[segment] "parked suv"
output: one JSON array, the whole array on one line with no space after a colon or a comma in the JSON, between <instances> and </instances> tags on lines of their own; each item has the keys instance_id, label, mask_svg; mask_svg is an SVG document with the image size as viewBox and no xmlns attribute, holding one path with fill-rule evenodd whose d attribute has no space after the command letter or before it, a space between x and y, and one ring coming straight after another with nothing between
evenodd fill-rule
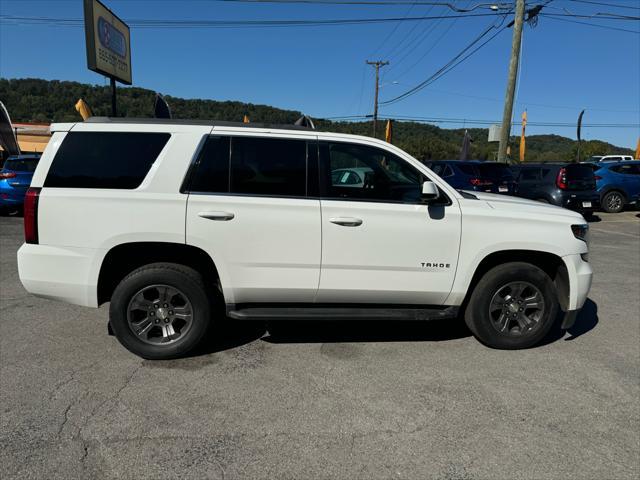
<instances>
[{"instance_id":1,"label":"parked suv","mask_svg":"<svg viewBox=\"0 0 640 480\"><path fill-rule=\"evenodd\" d=\"M489 192L496 193L513 194L515 189L515 180L513 174L508 165L501 163L493 162L471 161L443 160L439 161L427 162L426 165L454 188L463 190Z\"/></svg>"},{"instance_id":2,"label":"parked suv","mask_svg":"<svg viewBox=\"0 0 640 480\"><path fill-rule=\"evenodd\" d=\"M53 134L33 178L25 203L25 243L18 252L19 277L27 290L39 296L92 307L109 302L110 327L124 347L147 359L175 358L195 348L209 327L225 316L233 320L324 319L453 319L461 314L476 337L489 346L510 349L530 347L541 341L556 320L558 308L565 312L561 327L570 328L589 291L593 272L587 260L587 225L582 215L563 209L513 197L457 191L417 160L393 145L371 138L297 128L225 123L93 118L85 123L52 125ZM336 170L364 169L368 181L344 185Z\"/></svg>"},{"instance_id":3,"label":"parked suv","mask_svg":"<svg viewBox=\"0 0 640 480\"><path fill-rule=\"evenodd\" d=\"M602 209L607 212L612 213L617 213L623 210L626 205L637 205L640 195L640 161L624 161L615 163L598 163L593 165L597 188L597 191L600 196Z\"/></svg>"},{"instance_id":4,"label":"parked suv","mask_svg":"<svg viewBox=\"0 0 640 480\"><path fill-rule=\"evenodd\" d=\"M0 213L16 211L22 208L26 191L30 185L31 179L40 157L40 154L31 154L8 157L0 171Z\"/></svg>"},{"instance_id":5,"label":"parked suv","mask_svg":"<svg viewBox=\"0 0 640 480\"><path fill-rule=\"evenodd\" d=\"M600 206L600 199L596 189L596 183L592 167L586 164L548 163L533 164L533 163L515 167L518 173L517 179L516 196L531 199L577 211L586 214L590 214Z\"/></svg>"}]
</instances>

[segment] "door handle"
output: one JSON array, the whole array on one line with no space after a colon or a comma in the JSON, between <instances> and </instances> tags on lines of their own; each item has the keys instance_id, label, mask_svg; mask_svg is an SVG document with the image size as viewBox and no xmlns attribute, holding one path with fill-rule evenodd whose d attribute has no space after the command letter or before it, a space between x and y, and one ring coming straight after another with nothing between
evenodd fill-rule
<instances>
[{"instance_id":1,"label":"door handle","mask_svg":"<svg viewBox=\"0 0 640 480\"><path fill-rule=\"evenodd\" d=\"M360 226L363 222L361 219L352 217L334 217L329 219L330 222L338 225L350 227L355 227Z\"/></svg>"},{"instance_id":2,"label":"door handle","mask_svg":"<svg viewBox=\"0 0 640 480\"><path fill-rule=\"evenodd\" d=\"M233 213L221 211L214 211L210 212L198 212L198 216L206 219L220 221L227 221L232 220L235 216Z\"/></svg>"}]
</instances>

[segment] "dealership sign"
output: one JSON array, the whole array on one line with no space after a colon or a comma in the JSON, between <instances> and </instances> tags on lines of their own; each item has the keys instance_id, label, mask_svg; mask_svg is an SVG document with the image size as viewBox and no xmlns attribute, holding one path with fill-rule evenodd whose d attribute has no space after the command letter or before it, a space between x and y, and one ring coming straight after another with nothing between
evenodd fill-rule
<instances>
[{"instance_id":1,"label":"dealership sign","mask_svg":"<svg viewBox=\"0 0 640 480\"><path fill-rule=\"evenodd\" d=\"M129 85L132 84L130 36L129 27L104 5L99 0L84 0L84 9L87 61L89 69L107 76Z\"/></svg>"}]
</instances>

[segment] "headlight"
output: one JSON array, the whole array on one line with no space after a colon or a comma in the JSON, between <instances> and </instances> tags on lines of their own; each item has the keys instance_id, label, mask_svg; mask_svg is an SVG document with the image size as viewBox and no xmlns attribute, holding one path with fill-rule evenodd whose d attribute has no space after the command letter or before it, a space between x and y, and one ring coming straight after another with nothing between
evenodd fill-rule
<instances>
[{"instance_id":1,"label":"headlight","mask_svg":"<svg viewBox=\"0 0 640 480\"><path fill-rule=\"evenodd\" d=\"M571 229L573 233L576 238L584 241L587 242L587 239L589 228L587 224L581 224L577 225L571 225Z\"/></svg>"}]
</instances>

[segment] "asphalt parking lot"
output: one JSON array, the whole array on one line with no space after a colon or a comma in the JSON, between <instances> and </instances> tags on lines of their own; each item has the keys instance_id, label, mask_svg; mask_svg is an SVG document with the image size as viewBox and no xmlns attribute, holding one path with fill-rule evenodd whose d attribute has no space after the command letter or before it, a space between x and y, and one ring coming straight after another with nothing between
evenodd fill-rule
<instances>
[{"instance_id":1,"label":"asphalt parking lot","mask_svg":"<svg viewBox=\"0 0 640 480\"><path fill-rule=\"evenodd\" d=\"M589 299L575 326L566 334L556 332L541 346L525 351L496 351L480 345L459 322L406 323L378 322L280 324L269 332L260 324L229 325L196 356L175 361L145 362L124 350L106 331L107 307L93 310L35 298L24 291L17 276L16 251L22 240L22 218L0 217L0 462L3 478L194 478L300 478L585 479L638 479L640 473L640 218L636 211L615 215L601 214L591 229L594 282Z\"/></svg>"}]
</instances>

